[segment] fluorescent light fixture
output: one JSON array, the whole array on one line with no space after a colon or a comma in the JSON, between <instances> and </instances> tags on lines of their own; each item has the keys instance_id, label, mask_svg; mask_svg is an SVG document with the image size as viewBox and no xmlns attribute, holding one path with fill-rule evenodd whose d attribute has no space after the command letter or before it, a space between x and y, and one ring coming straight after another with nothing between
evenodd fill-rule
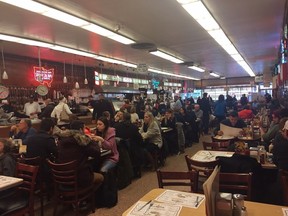
<instances>
[{"instance_id":1,"label":"fluorescent light fixture","mask_svg":"<svg viewBox=\"0 0 288 216\"><path fill-rule=\"evenodd\" d=\"M239 64L241 65L246 72L251 76L255 76L255 74L250 67L244 60L242 56L241 59L238 57L241 56L229 38L226 35L217 22L213 17L201 0L177 0L188 13L203 27L226 52ZM240 64L239 60L243 61L247 64Z\"/></svg>"},{"instance_id":2,"label":"fluorescent light fixture","mask_svg":"<svg viewBox=\"0 0 288 216\"><path fill-rule=\"evenodd\" d=\"M205 69L202 68L198 66L192 65L194 66L188 66L188 68L201 72L205 72Z\"/></svg>"},{"instance_id":3,"label":"fluorescent light fixture","mask_svg":"<svg viewBox=\"0 0 288 216\"><path fill-rule=\"evenodd\" d=\"M180 59L168 54L158 50L154 51L150 51L150 53L154 55L170 61L177 64L183 63L184 61Z\"/></svg>"},{"instance_id":4,"label":"fluorescent light fixture","mask_svg":"<svg viewBox=\"0 0 288 216\"><path fill-rule=\"evenodd\" d=\"M107 62L123 65L128 67L137 68L137 64L135 64L123 61L110 58L102 56L99 56L95 54L88 52L75 49L66 47L60 45L52 44L35 40L27 39L19 37L2 34L0 34L0 40L5 41L13 42L22 44L40 47L49 48L53 50L64 52L77 55L83 56L100 60Z\"/></svg>"},{"instance_id":5,"label":"fluorescent light fixture","mask_svg":"<svg viewBox=\"0 0 288 216\"><path fill-rule=\"evenodd\" d=\"M221 79L223 80L227 78L224 76L220 76L220 80Z\"/></svg>"},{"instance_id":6,"label":"fluorescent light fixture","mask_svg":"<svg viewBox=\"0 0 288 216\"><path fill-rule=\"evenodd\" d=\"M153 72L159 74L171 76L181 78L195 80L201 80L193 77L182 75L174 74L166 71L162 71L158 69L153 68L149 68L148 71Z\"/></svg>"},{"instance_id":7,"label":"fluorescent light fixture","mask_svg":"<svg viewBox=\"0 0 288 216\"><path fill-rule=\"evenodd\" d=\"M129 44L135 43L136 42L131 39L126 37L109 30L83 19L73 15L38 2L37 2L30 0L0 0L0 2L2 2L13 5L14 6L37 13L62 22L75 26L79 27L92 32L103 36L126 45Z\"/></svg>"},{"instance_id":8,"label":"fluorescent light fixture","mask_svg":"<svg viewBox=\"0 0 288 216\"><path fill-rule=\"evenodd\" d=\"M216 77L220 77L220 75L213 72L210 72L210 75Z\"/></svg>"}]
</instances>

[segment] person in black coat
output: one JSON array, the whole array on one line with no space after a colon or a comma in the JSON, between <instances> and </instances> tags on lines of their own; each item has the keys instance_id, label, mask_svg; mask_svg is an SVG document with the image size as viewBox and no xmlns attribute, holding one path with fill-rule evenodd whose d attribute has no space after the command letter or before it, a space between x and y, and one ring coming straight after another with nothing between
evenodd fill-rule
<instances>
[{"instance_id":1,"label":"person in black coat","mask_svg":"<svg viewBox=\"0 0 288 216\"><path fill-rule=\"evenodd\" d=\"M41 178L46 182L47 187L51 189L52 185L51 172L47 163L46 160L47 159L53 160L57 155L57 148L54 137L52 135L53 129L55 125L55 122L50 118L51 119L47 118L41 121L40 128L38 132L27 139L27 144L26 157L29 158L33 158L38 156L40 157L42 161L40 165Z\"/></svg>"},{"instance_id":2,"label":"person in black coat","mask_svg":"<svg viewBox=\"0 0 288 216\"><path fill-rule=\"evenodd\" d=\"M42 112L41 113L38 117L40 118L38 119L47 118L51 118L51 114L56 105L55 104L55 103L51 101L52 100L48 98L48 99L45 100L45 105L46 105Z\"/></svg>"},{"instance_id":3,"label":"person in black coat","mask_svg":"<svg viewBox=\"0 0 288 216\"><path fill-rule=\"evenodd\" d=\"M172 109L167 109L169 110L166 110L164 118L161 121L161 127L167 127L173 129L170 131L162 133L163 139L164 137L164 142L166 142L168 147L168 152L173 155L173 154L177 154L179 150L178 143L177 133L176 124L176 118L174 117L174 113Z\"/></svg>"},{"instance_id":4,"label":"person in black coat","mask_svg":"<svg viewBox=\"0 0 288 216\"><path fill-rule=\"evenodd\" d=\"M139 177L139 172L144 161L144 155L143 140L141 135L137 126L131 123L131 117L130 113L124 113L123 116L123 121L115 125L116 133L116 137L118 137L125 141L127 146L130 158L134 171L134 176Z\"/></svg>"},{"instance_id":5,"label":"person in black coat","mask_svg":"<svg viewBox=\"0 0 288 216\"><path fill-rule=\"evenodd\" d=\"M113 106L112 103L105 99L103 94L99 94L99 99L93 104L93 108L92 121L96 122L95 120L102 116L104 111L108 111L110 114L110 116L114 116L115 111Z\"/></svg>"},{"instance_id":6,"label":"person in black coat","mask_svg":"<svg viewBox=\"0 0 288 216\"><path fill-rule=\"evenodd\" d=\"M203 93L203 97L199 102L199 104L197 100L197 102L200 106L200 108L203 112L203 120L202 118L203 126L203 132L206 134L208 134L209 128L209 118L211 113L211 109L210 102L207 96L209 95L207 93Z\"/></svg>"}]
</instances>

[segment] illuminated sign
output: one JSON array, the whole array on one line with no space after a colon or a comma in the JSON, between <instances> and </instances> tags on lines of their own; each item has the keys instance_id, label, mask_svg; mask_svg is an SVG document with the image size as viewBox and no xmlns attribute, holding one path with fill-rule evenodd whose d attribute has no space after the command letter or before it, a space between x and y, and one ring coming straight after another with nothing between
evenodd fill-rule
<instances>
[{"instance_id":1,"label":"illuminated sign","mask_svg":"<svg viewBox=\"0 0 288 216\"><path fill-rule=\"evenodd\" d=\"M96 71L94 71L95 83L95 85L99 85L100 84L99 80L100 81L99 77L99 73Z\"/></svg>"},{"instance_id":2,"label":"illuminated sign","mask_svg":"<svg viewBox=\"0 0 288 216\"><path fill-rule=\"evenodd\" d=\"M34 79L43 85L47 84L48 87L51 87L51 83L53 82L54 74L54 69L46 69L43 67L35 67L37 66L33 67L34 71Z\"/></svg>"}]
</instances>

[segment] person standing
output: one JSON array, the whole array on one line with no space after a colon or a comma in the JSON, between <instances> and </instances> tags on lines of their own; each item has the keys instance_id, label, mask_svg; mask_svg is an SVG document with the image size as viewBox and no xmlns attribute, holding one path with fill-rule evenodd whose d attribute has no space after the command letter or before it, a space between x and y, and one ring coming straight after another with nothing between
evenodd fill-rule
<instances>
[{"instance_id":1,"label":"person standing","mask_svg":"<svg viewBox=\"0 0 288 216\"><path fill-rule=\"evenodd\" d=\"M214 107L214 114L218 121L218 123L219 123L226 118L226 114L227 110L226 109L226 105L227 105L225 101L224 95L220 94L218 98L218 100L215 104Z\"/></svg>"},{"instance_id":2,"label":"person standing","mask_svg":"<svg viewBox=\"0 0 288 216\"><path fill-rule=\"evenodd\" d=\"M48 98L44 101L45 105L45 106L43 110L39 116L39 119L46 118L50 118L51 116L51 114L55 107L55 103L49 98Z\"/></svg>"},{"instance_id":3,"label":"person standing","mask_svg":"<svg viewBox=\"0 0 288 216\"><path fill-rule=\"evenodd\" d=\"M207 93L203 93L203 96L200 103L200 108L203 112L203 120L202 118L203 126L203 132L206 134L208 134L209 128L209 118L211 113L211 109L210 102L207 96L209 95Z\"/></svg>"},{"instance_id":4,"label":"person standing","mask_svg":"<svg viewBox=\"0 0 288 216\"><path fill-rule=\"evenodd\" d=\"M39 116L37 115L41 113L41 108L39 104L35 100L34 95L30 95L29 100L29 102L25 103L23 112L24 110L25 115L29 116L31 119L36 118Z\"/></svg>"},{"instance_id":5,"label":"person standing","mask_svg":"<svg viewBox=\"0 0 288 216\"><path fill-rule=\"evenodd\" d=\"M61 119L61 112L64 111L69 115L73 114L72 113L68 105L67 106L67 101L65 97L63 96L62 95L59 99L59 104L56 106L55 107L52 112L51 115L52 118L57 118L57 125L63 125L67 124L67 122L63 122Z\"/></svg>"},{"instance_id":6,"label":"person standing","mask_svg":"<svg viewBox=\"0 0 288 216\"><path fill-rule=\"evenodd\" d=\"M114 116L114 108L112 104L112 103L105 99L103 94L99 94L98 99L93 105L92 122L95 123L96 123L96 120L102 116L104 111L108 111L110 114L110 116Z\"/></svg>"}]
</instances>

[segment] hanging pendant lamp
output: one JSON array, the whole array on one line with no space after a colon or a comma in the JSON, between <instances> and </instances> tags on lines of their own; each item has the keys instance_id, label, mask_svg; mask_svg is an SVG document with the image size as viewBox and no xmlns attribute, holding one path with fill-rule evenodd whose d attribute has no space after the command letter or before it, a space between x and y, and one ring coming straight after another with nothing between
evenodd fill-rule
<instances>
[{"instance_id":1,"label":"hanging pendant lamp","mask_svg":"<svg viewBox=\"0 0 288 216\"><path fill-rule=\"evenodd\" d=\"M2 55L3 69L2 79L6 79L7 80L8 79L8 75L6 71L5 64L4 54L3 49L3 44L2 42L1 51Z\"/></svg>"},{"instance_id":2,"label":"hanging pendant lamp","mask_svg":"<svg viewBox=\"0 0 288 216\"><path fill-rule=\"evenodd\" d=\"M66 76L65 65L65 59L64 61L64 72L63 83L67 83L68 81Z\"/></svg>"}]
</instances>

